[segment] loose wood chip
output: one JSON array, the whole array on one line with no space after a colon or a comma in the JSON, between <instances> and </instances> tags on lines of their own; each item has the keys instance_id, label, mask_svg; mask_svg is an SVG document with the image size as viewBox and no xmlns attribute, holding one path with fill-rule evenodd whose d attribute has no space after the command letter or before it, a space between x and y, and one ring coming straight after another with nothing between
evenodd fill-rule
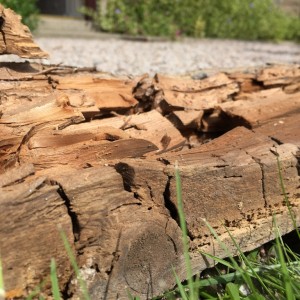
<instances>
[{"instance_id":1,"label":"loose wood chip","mask_svg":"<svg viewBox=\"0 0 300 300\"><path fill-rule=\"evenodd\" d=\"M280 88L274 88L249 94L245 94L243 99L238 100L233 102L228 102L220 104L219 107L229 118L238 118L247 124L250 124L251 127L256 127L274 118L283 117L291 113L295 113L300 111L300 93L287 94Z\"/></svg>"},{"instance_id":2,"label":"loose wood chip","mask_svg":"<svg viewBox=\"0 0 300 300\"><path fill-rule=\"evenodd\" d=\"M239 88L237 83L230 79L223 73L218 74L202 80L180 79L164 77L157 75L157 84L162 91L162 94L158 95L160 99L158 102L161 109L164 113L167 113L176 110L194 109L195 110L211 109L216 105L225 101L229 100L231 96L239 91Z\"/></svg>"},{"instance_id":3,"label":"loose wood chip","mask_svg":"<svg viewBox=\"0 0 300 300\"><path fill-rule=\"evenodd\" d=\"M71 76L50 76L57 84L56 89L62 91L66 94L74 93L74 91L79 92L84 95L88 99L94 103L99 109L106 110L116 110L129 109L135 106L139 102L133 97L132 92L133 86L132 81L128 80L122 80L114 78L102 78L96 75L90 74L75 74Z\"/></svg>"}]
</instances>

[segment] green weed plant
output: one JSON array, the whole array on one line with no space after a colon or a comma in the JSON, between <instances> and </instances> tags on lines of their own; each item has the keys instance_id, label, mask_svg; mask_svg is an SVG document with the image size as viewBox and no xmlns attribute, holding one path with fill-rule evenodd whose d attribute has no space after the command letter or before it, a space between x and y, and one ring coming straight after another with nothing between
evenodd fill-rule
<instances>
[{"instance_id":1,"label":"green weed plant","mask_svg":"<svg viewBox=\"0 0 300 300\"><path fill-rule=\"evenodd\" d=\"M98 0L98 10L94 11L86 8L80 10L93 18L96 27L103 31L122 33L132 35L143 35L177 37L182 36L203 37L250 40L300 40L300 19L295 16L289 15L281 10L274 0L163 0L109 0L105 8L101 4L102 0Z\"/></svg>"}]
</instances>

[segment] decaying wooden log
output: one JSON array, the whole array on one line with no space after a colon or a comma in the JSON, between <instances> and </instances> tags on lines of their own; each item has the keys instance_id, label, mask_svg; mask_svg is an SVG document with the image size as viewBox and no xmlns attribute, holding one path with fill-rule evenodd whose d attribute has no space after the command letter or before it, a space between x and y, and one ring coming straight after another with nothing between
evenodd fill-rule
<instances>
[{"instance_id":1,"label":"decaying wooden log","mask_svg":"<svg viewBox=\"0 0 300 300\"><path fill-rule=\"evenodd\" d=\"M183 197L194 275L214 263L199 254L199 249L223 257L227 254L212 238L203 220L208 220L232 252L236 251L224 226L230 231L244 251L253 249L274 238L272 223L273 214L282 233L290 232L293 228L282 192L278 172L278 160L296 222L300 225L299 182L299 155L300 137L299 133L300 91L299 66L272 66L247 72L220 73L201 79L180 78L157 75L153 78L146 76L131 79L110 77L93 71L74 69L61 66L45 66L28 63L5 63L0 66L0 189L0 247L7 298L23 298L44 280L43 294L50 294L49 265L51 258L57 259L59 283L64 298L79 299L81 294L78 281L71 267L59 233L60 227L66 234L92 299L127 299L127 290L146 300L176 285L171 267L174 267L182 281L186 278L177 207L174 165L177 161L181 172Z\"/></svg>"},{"instance_id":2,"label":"decaying wooden log","mask_svg":"<svg viewBox=\"0 0 300 300\"><path fill-rule=\"evenodd\" d=\"M299 202L299 91L289 88L299 83L297 77L284 81L280 76L284 67L280 65L275 84L262 84L268 80L266 69L249 74L238 73L217 75L200 80L161 77L136 79L118 79L78 70L54 69L42 74L43 66L12 64L13 73L9 72L10 64L0 67L1 80L0 159L1 173L0 226L1 249L7 297L24 296L49 275L49 261L53 257L58 261L60 286L65 295L80 296L80 290L59 235L58 225L65 231L76 255L78 263L93 299L126 299L126 288L145 299L157 295L175 284L171 266L176 269L181 279L185 279L184 262L182 257L181 232L179 228L174 173L174 162L178 161L181 173L184 203L194 274L214 263L203 259L198 250L207 251L223 258L226 254L211 237L202 219L207 220L234 253L235 249L223 225L227 227L245 251L257 247L273 238L272 215L276 213L277 223L283 233L293 230L279 182L277 156L280 161L287 191L298 223ZM46 295L49 291L48 283L43 290ZM247 77L247 89L242 83ZM197 142L191 143L192 137L197 137ZM276 67L272 67L272 74L276 74ZM184 97L189 100L178 104Z\"/></svg>"}]
</instances>

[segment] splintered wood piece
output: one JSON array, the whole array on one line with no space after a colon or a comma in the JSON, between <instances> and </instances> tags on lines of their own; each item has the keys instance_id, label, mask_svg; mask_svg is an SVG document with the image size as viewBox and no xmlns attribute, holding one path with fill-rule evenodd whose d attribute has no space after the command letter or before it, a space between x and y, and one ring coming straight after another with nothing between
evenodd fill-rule
<instances>
[{"instance_id":1,"label":"splintered wood piece","mask_svg":"<svg viewBox=\"0 0 300 300\"><path fill-rule=\"evenodd\" d=\"M0 111L2 112L1 117L4 118L7 114L7 116L17 114L17 113L26 111L26 110L38 105L39 102L43 102L45 99L49 100L49 97L52 93L52 88L47 81L46 77L45 80L27 81L12 80L10 81L0 81L0 87L2 95Z\"/></svg>"},{"instance_id":2,"label":"splintered wood piece","mask_svg":"<svg viewBox=\"0 0 300 300\"><path fill-rule=\"evenodd\" d=\"M228 257L228 251L229 251L232 256L236 256L241 255L239 251L248 252L258 248L267 243L276 239L278 236L274 230L274 215L270 213L270 215L252 222L253 223L246 223L234 228L226 226L229 232L226 232L218 235L218 240L211 238L207 238L202 245L197 247L198 240L196 243L191 243L196 252L190 253L192 269L192 274L199 274L199 270L204 270L211 267L215 267L216 263L214 259L208 258L203 259L203 255L199 255L198 253L210 253L215 257L221 258ZM293 204L293 210L294 218L292 219L289 210L284 207L276 212L276 227L280 229L280 233L283 236L294 230L293 222L299 225L300 219L300 210L299 201L295 201ZM183 258L181 264L175 269L176 273L180 279L186 278L185 262ZM227 250L224 254L224 244ZM204 220L200 220L204 223ZM234 237L234 242L232 238L232 237Z\"/></svg>"},{"instance_id":3,"label":"splintered wood piece","mask_svg":"<svg viewBox=\"0 0 300 300\"><path fill-rule=\"evenodd\" d=\"M201 80L195 80L184 78L179 79L178 77L168 77L158 74L156 75L155 79L160 88L164 90L170 90L175 92L188 93L195 93L225 86L232 83L232 80L228 76L223 73L219 73L211 76Z\"/></svg>"},{"instance_id":4,"label":"splintered wood piece","mask_svg":"<svg viewBox=\"0 0 300 300\"><path fill-rule=\"evenodd\" d=\"M38 132L29 140L28 145L28 149L45 148L56 148L81 143L85 144L86 142L93 141L112 141L129 138L129 135L124 132L123 130L112 127L102 127L100 126L92 128L88 130L81 130L79 124L78 128L75 126L71 126L70 130L56 130L52 128L45 127Z\"/></svg>"},{"instance_id":5,"label":"splintered wood piece","mask_svg":"<svg viewBox=\"0 0 300 300\"><path fill-rule=\"evenodd\" d=\"M172 123L165 118L159 113L155 110L154 110L147 113L135 115L128 118L128 123L123 126L124 130L133 138L144 138L150 141L156 145L159 150L163 151L167 151L178 148L183 146L185 142L185 138L181 134L172 124Z\"/></svg>"},{"instance_id":6,"label":"splintered wood piece","mask_svg":"<svg viewBox=\"0 0 300 300\"><path fill-rule=\"evenodd\" d=\"M155 145L157 149L167 151L181 147L184 143L185 139L177 129L172 125L173 124L156 111L154 110L146 113L127 116L119 116L111 118L106 118L99 120L95 120L90 123L86 123L79 125L75 125L75 127L70 126L70 127L65 129L65 133L71 130L76 130L76 128L86 130L93 130L100 127L111 127L121 129L131 138L138 139L142 138L149 141Z\"/></svg>"},{"instance_id":7,"label":"splintered wood piece","mask_svg":"<svg viewBox=\"0 0 300 300\"><path fill-rule=\"evenodd\" d=\"M299 82L294 84L292 84L288 86L287 86L283 89L285 93L289 94L292 93L300 92L300 79Z\"/></svg>"},{"instance_id":8,"label":"splintered wood piece","mask_svg":"<svg viewBox=\"0 0 300 300\"><path fill-rule=\"evenodd\" d=\"M225 74L221 73L202 80L180 79L164 77L157 75L156 78L157 84L163 92L162 95L157 96L160 98L159 105L163 112L167 113L176 110L192 109L197 110L209 109L222 102L229 100L231 96L239 91L239 88L237 83L230 79Z\"/></svg>"},{"instance_id":9,"label":"splintered wood piece","mask_svg":"<svg viewBox=\"0 0 300 300\"><path fill-rule=\"evenodd\" d=\"M77 110L68 105L61 106L56 102L56 98L51 95L43 99L36 99L25 106L20 106L16 105L11 107L7 106L5 112L0 119L0 129L2 134L0 144L0 172L14 164L18 159L19 152L22 146L27 144L30 139L40 130L45 127L58 129L73 123L83 122L84 118L80 111ZM12 97L9 102L14 103Z\"/></svg>"},{"instance_id":10,"label":"splintered wood piece","mask_svg":"<svg viewBox=\"0 0 300 300\"><path fill-rule=\"evenodd\" d=\"M3 115L0 121L3 124L8 124L15 127L19 126L30 125L45 123L53 121L66 120L71 118L76 119L83 121L84 119L81 113L70 106L66 105L61 105L57 103L55 98L51 95L45 100L33 106L27 108L25 107L20 111L10 115Z\"/></svg>"},{"instance_id":11,"label":"splintered wood piece","mask_svg":"<svg viewBox=\"0 0 300 300\"><path fill-rule=\"evenodd\" d=\"M0 80L3 81L26 79L30 75L39 73L42 69L42 65L32 64L28 62L20 63L16 62L12 62L4 63L6 62L1 62L0 71ZM37 75L36 79L41 79L41 75L39 78Z\"/></svg>"},{"instance_id":12,"label":"splintered wood piece","mask_svg":"<svg viewBox=\"0 0 300 300\"><path fill-rule=\"evenodd\" d=\"M298 65L286 66L288 65L277 65L267 68L263 68L257 78L257 80L263 82L264 86L268 87L269 86L274 86L278 85L283 86L290 85L300 81L300 66Z\"/></svg>"},{"instance_id":13,"label":"splintered wood piece","mask_svg":"<svg viewBox=\"0 0 300 300\"><path fill-rule=\"evenodd\" d=\"M279 143L290 143L300 147L300 119L299 112L288 116L277 118L271 120L267 123L254 129L254 133L255 132L268 136Z\"/></svg>"},{"instance_id":14,"label":"splintered wood piece","mask_svg":"<svg viewBox=\"0 0 300 300\"><path fill-rule=\"evenodd\" d=\"M93 102L95 106L102 110L116 110L129 109L135 106L139 102L132 96L133 83L129 80L122 80L114 78L102 78L96 75L90 74L77 74L70 76L50 76L57 84L56 89L63 91L66 95L77 93L81 93L89 102Z\"/></svg>"},{"instance_id":15,"label":"splintered wood piece","mask_svg":"<svg viewBox=\"0 0 300 300\"><path fill-rule=\"evenodd\" d=\"M0 25L1 29L0 44L0 54L14 54L19 56L23 58L47 58L48 54L43 51L33 42L33 38L30 32L29 28L21 23L21 17L16 14L13 10L4 8L0 3Z\"/></svg>"},{"instance_id":16,"label":"splintered wood piece","mask_svg":"<svg viewBox=\"0 0 300 300\"><path fill-rule=\"evenodd\" d=\"M21 162L29 162L35 165L37 169L49 168L58 165L67 165L77 167L85 167L108 163L112 160L128 157L141 157L150 152L158 150L154 144L147 140L141 139L122 139L114 141L100 140L78 141L68 145L68 141L60 143L56 140L55 147L48 147L44 148L34 147L34 144L30 145L31 149L26 146L22 147L17 159Z\"/></svg>"},{"instance_id":17,"label":"splintered wood piece","mask_svg":"<svg viewBox=\"0 0 300 300\"><path fill-rule=\"evenodd\" d=\"M237 82L238 82L240 89L239 93L250 93L258 91L264 88L262 87L261 83L257 81L257 75L255 71L249 71L247 72L235 72L227 74L228 77L233 80Z\"/></svg>"},{"instance_id":18,"label":"splintered wood piece","mask_svg":"<svg viewBox=\"0 0 300 300\"><path fill-rule=\"evenodd\" d=\"M240 119L244 124L252 127L256 127L274 118L283 117L289 114L299 112L300 110L300 93L287 94L280 88L275 88L253 93L248 95L244 94L245 98L232 102L223 103L219 105L219 109L220 109L230 118L236 119Z\"/></svg>"}]
</instances>

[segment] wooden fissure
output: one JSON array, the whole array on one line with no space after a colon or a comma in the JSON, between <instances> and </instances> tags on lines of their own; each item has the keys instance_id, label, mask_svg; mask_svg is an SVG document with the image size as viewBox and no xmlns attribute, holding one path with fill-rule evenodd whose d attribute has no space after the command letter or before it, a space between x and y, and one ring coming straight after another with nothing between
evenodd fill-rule
<instances>
[{"instance_id":1,"label":"wooden fissure","mask_svg":"<svg viewBox=\"0 0 300 300\"><path fill-rule=\"evenodd\" d=\"M68 214L71 220L72 226L72 230L74 238L74 243L75 243L80 240L80 226L77 214L73 211L72 212L71 202L70 200L64 191L62 185L57 182L50 180L51 184L56 185L59 187L57 191L57 192L60 196L64 202L66 206Z\"/></svg>"}]
</instances>

